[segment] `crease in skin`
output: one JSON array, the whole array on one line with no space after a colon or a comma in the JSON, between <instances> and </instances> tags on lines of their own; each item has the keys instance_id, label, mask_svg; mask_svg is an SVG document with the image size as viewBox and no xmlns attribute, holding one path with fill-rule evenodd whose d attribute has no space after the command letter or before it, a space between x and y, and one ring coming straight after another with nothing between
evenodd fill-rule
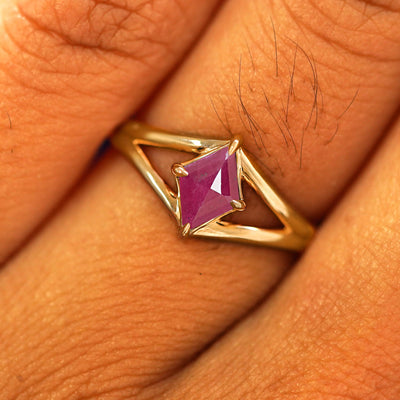
<instances>
[{"instance_id":1,"label":"crease in skin","mask_svg":"<svg viewBox=\"0 0 400 400\"><path fill-rule=\"evenodd\" d=\"M11 117L9 113L8 112L7 110L6 113L8 118L9 124L9 129L12 130L13 128Z\"/></svg>"},{"instance_id":2,"label":"crease in skin","mask_svg":"<svg viewBox=\"0 0 400 400\"><path fill-rule=\"evenodd\" d=\"M30 24L34 27L34 29L48 34L53 37L59 39L61 43L65 43L69 47L85 50L93 50L107 53L111 53L117 56L142 62L149 65L145 58L135 56L132 52L128 52L110 44L108 45L103 44L103 40L101 38L105 33L100 31L98 38L95 43L90 43L90 41L85 41L85 37L80 40L76 39L65 33L61 27L61 22L58 13L55 13L57 21L58 21L59 29L53 28L41 22L39 18L35 18L31 15L20 5L18 5L18 13ZM125 10L127 13L121 20L117 22L114 29L114 33L111 34L111 41L115 36L123 27L127 20L131 17L132 13L131 11ZM87 12L89 13L94 12L94 9ZM96 2L95 8L100 4ZM151 43L157 43L154 39ZM93 29L91 25L90 23L90 29ZM87 21L91 21L89 17Z\"/></svg>"}]
</instances>

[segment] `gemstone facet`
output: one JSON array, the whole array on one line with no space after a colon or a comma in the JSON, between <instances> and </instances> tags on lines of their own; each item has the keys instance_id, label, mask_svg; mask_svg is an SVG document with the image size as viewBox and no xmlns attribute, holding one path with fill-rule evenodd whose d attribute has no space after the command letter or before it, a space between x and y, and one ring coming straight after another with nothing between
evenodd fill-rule
<instances>
[{"instance_id":1,"label":"gemstone facet","mask_svg":"<svg viewBox=\"0 0 400 400\"><path fill-rule=\"evenodd\" d=\"M177 177L180 193L180 200L182 217L181 222L183 227L189 222L192 231L193 230L208 222L225 214L234 209L231 204L231 200L241 200L238 176L236 153L230 155L228 146L220 149L208 155L198 158L191 162L185 164L184 169L188 172L188 176L181 176Z\"/></svg>"}]
</instances>

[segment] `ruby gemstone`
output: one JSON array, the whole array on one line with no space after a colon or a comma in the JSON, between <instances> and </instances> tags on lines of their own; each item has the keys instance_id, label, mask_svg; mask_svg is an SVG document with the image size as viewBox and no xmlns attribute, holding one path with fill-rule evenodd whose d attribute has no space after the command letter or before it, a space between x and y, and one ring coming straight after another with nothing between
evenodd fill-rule
<instances>
[{"instance_id":1,"label":"ruby gemstone","mask_svg":"<svg viewBox=\"0 0 400 400\"><path fill-rule=\"evenodd\" d=\"M233 209L231 203L232 200L240 200L236 153L229 156L228 147L223 148L203 157L194 160L184 166L189 175L177 178L180 189L180 198L182 218L182 225L190 224L192 230L216 218L225 214Z\"/></svg>"}]
</instances>

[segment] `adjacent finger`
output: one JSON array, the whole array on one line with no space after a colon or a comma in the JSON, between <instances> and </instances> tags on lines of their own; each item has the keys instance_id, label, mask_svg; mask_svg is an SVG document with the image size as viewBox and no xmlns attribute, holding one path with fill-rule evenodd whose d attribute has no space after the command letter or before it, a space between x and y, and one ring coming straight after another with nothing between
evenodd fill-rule
<instances>
[{"instance_id":1,"label":"adjacent finger","mask_svg":"<svg viewBox=\"0 0 400 400\"><path fill-rule=\"evenodd\" d=\"M0 152L0 263L52 209L79 175L105 136L118 124L137 108L177 61L207 20L217 1L211 0L198 2L186 1L118 1L70 0L66 1L48 0L16 0L2 4L0 8L2 18L0 48L0 85L2 93L0 116L1 143Z\"/></svg>"},{"instance_id":2,"label":"adjacent finger","mask_svg":"<svg viewBox=\"0 0 400 400\"><path fill-rule=\"evenodd\" d=\"M326 224L309 252L270 301L204 354L196 364L182 373L178 379L169 381L158 387L156 393L166 399L255 399L267 397L271 399L397 399L400 392L400 277L399 273L400 257L400 211L398 205L400 193L400 119L392 134L360 180Z\"/></svg>"},{"instance_id":3,"label":"adjacent finger","mask_svg":"<svg viewBox=\"0 0 400 400\"><path fill-rule=\"evenodd\" d=\"M81 393L97 399L111 391L116 399L135 394L143 387L163 379L182 367L214 336L251 308L278 279L284 262L282 255L247 246L190 240L184 241L178 237L176 225L136 171L119 156L113 155L106 158L87 179L84 185L57 217L26 249L3 270L0 276L0 304L5 313L1 314L0 367L0 389L11 397L16 393L33 399L40 393L57 393L66 381L68 394L87 381L95 381L94 386ZM17 378L22 375L23 385Z\"/></svg>"}]
</instances>

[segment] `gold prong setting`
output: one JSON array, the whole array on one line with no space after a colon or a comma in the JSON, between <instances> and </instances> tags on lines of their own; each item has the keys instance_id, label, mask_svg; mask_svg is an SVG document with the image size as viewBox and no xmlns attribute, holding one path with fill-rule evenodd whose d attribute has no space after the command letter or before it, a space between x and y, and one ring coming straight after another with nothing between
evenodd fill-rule
<instances>
[{"instance_id":1,"label":"gold prong setting","mask_svg":"<svg viewBox=\"0 0 400 400\"><path fill-rule=\"evenodd\" d=\"M181 233L183 237L188 237L190 234L190 230L191 228L190 223L185 224L182 228Z\"/></svg>"},{"instance_id":2,"label":"gold prong setting","mask_svg":"<svg viewBox=\"0 0 400 400\"><path fill-rule=\"evenodd\" d=\"M246 205L244 201L242 200L232 200L230 204L231 204L233 210L238 211L244 211L246 209Z\"/></svg>"},{"instance_id":3,"label":"gold prong setting","mask_svg":"<svg viewBox=\"0 0 400 400\"><path fill-rule=\"evenodd\" d=\"M189 174L186 170L182 164L177 163L172 166L172 173L177 177L185 177L189 175Z\"/></svg>"},{"instance_id":4,"label":"gold prong setting","mask_svg":"<svg viewBox=\"0 0 400 400\"><path fill-rule=\"evenodd\" d=\"M230 143L229 148L229 152L228 150L229 155L231 155L235 153L241 146L242 145L242 141L241 137L237 136L236 135Z\"/></svg>"},{"instance_id":5,"label":"gold prong setting","mask_svg":"<svg viewBox=\"0 0 400 400\"><path fill-rule=\"evenodd\" d=\"M244 148L240 137L234 137L229 140L220 140L170 132L135 121L130 121L111 137L111 141L114 147L123 153L137 168L176 219L180 226L180 232L183 237L196 237L217 239L271 247L292 251L303 251L310 241L314 233L314 228L305 218L291 207L279 194L264 175L262 170ZM193 168L192 163L207 160L214 154L216 159L219 151L223 148L225 152L225 161L228 165L229 177L234 176L233 159L236 160L237 177L239 188L239 193L228 193L222 189L222 185L226 180L226 176L222 179L222 169L226 175L226 170L221 168L214 180L210 189L217 193L225 196L226 212L215 212L216 218L203 222L206 213L195 220L192 216L183 215L182 195L190 190L191 181L197 182L197 170L202 169L202 165ZM242 180L248 183L283 224L283 229L271 229L237 224L221 219L234 211L242 211L246 208L240 183ZM196 154L196 158L191 161L172 165L172 172L176 179L177 191L172 190L153 167L143 151L142 146L150 146L164 148ZM193 195L196 202L196 190ZM183 179L188 176L189 180Z\"/></svg>"}]
</instances>

